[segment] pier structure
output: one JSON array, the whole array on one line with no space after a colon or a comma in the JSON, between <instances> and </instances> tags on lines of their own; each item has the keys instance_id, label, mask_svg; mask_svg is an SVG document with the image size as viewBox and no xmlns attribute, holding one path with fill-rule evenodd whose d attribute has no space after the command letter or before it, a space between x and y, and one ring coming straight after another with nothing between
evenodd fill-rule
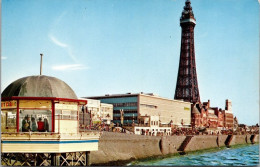
<instances>
[{"instance_id":1,"label":"pier structure","mask_svg":"<svg viewBox=\"0 0 260 167\"><path fill-rule=\"evenodd\" d=\"M2 93L1 102L1 164L5 166L64 166L77 165L84 166L88 165L88 156L89 152L98 150L98 144L100 135L100 131L79 131L79 113L83 112L82 107L87 104L87 100L79 99L77 97L73 90L64 82L54 77L42 75L38 75L36 76L30 76L19 79L10 84Z\"/></svg>"}]
</instances>

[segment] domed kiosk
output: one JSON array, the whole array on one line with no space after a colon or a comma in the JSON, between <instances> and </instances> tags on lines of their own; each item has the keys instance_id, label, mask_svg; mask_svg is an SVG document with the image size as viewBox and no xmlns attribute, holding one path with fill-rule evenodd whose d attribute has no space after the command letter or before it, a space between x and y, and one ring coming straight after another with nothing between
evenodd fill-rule
<instances>
[{"instance_id":1,"label":"domed kiosk","mask_svg":"<svg viewBox=\"0 0 260 167\"><path fill-rule=\"evenodd\" d=\"M63 164L67 164L66 152L79 154L81 158L85 156L85 161L79 160L77 165L86 165L86 153L90 151L98 150L98 141L100 133L96 131L85 131L83 132L79 130L79 116L83 106L87 104L87 100L78 99L71 87L61 80L53 77L42 75L38 75L36 76L29 76L21 78L13 82L2 92L1 103L1 142L1 152L4 158L10 159L10 153L15 153L19 154L30 153L33 157L37 156L37 153L44 153L46 161L50 163L50 165L61 165L61 155L58 153L63 153ZM36 160L27 160L28 165L34 165L29 161L33 161L35 165L39 166L41 162L38 157L38 162ZM48 158L48 155L56 157L56 159ZM6 161L1 162L7 162L2 165L11 165ZM57 156L59 157L59 161L57 161ZM45 158L39 158L43 161ZM10 164L14 166L19 164Z\"/></svg>"},{"instance_id":2,"label":"domed kiosk","mask_svg":"<svg viewBox=\"0 0 260 167\"><path fill-rule=\"evenodd\" d=\"M58 78L42 75L39 75L35 76L30 76L21 78L13 82L3 91L2 96L3 97L11 97L15 96L24 97L55 97L62 98L77 99L77 97L73 90L66 83L61 80L57 79Z\"/></svg>"}]
</instances>

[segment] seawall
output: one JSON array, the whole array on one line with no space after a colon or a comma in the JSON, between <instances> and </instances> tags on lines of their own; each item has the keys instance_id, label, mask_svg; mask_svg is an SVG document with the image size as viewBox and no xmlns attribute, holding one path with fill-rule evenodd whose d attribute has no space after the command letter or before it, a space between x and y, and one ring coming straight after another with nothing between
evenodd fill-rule
<instances>
[{"instance_id":1,"label":"seawall","mask_svg":"<svg viewBox=\"0 0 260 167\"><path fill-rule=\"evenodd\" d=\"M227 137L227 135L214 136L208 135L199 135L197 136L193 136L191 140L188 144L184 150L185 152L201 150L207 149L220 147L225 146L225 141Z\"/></svg>"},{"instance_id":2,"label":"seawall","mask_svg":"<svg viewBox=\"0 0 260 167\"><path fill-rule=\"evenodd\" d=\"M178 150L181 145L185 139L187 137L185 136L165 136L161 137L162 144L161 147L162 147L161 152L162 155L173 154L178 153Z\"/></svg>"},{"instance_id":3,"label":"seawall","mask_svg":"<svg viewBox=\"0 0 260 167\"><path fill-rule=\"evenodd\" d=\"M110 164L116 165L124 161L130 161L130 160L146 158L171 154L187 152L227 146L231 146L241 144L259 143L259 135L218 135L209 135L187 136L148 136L128 134L122 133L104 132L101 136L99 143L99 151L90 152L89 157L89 164L95 165Z\"/></svg>"},{"instance_id":4,"label":"seawall","mask_svg":"<svg viewBox=\"0 0 260 167\"><path fill-rule=\"evenodd\" d=\"M124 161L132 159L137 159L150 157L154 156L158 156L162 154L160 150L160 148L159 144L161 144L161 137L149 136L138 135L119 133L108 132L104 132L101 136L99 143L99 150L94 152L90 152L89 158L90 164L105 164L117 161Z\"/></svg>"}]
</instances>

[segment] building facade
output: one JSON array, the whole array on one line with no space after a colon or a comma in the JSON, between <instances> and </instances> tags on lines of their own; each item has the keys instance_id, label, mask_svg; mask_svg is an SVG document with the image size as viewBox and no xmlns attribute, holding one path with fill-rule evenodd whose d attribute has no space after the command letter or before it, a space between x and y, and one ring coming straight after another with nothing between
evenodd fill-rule
<instances>
[{"instance_id":1,"label":"building facade","mask_svg":"<svg viewBox=\"0 0 260 167\"><path fill-rule=\"evenodd\" d=\"M102 123L107 124L109 125L113 119L113 106L112 104L100 103L100 112L101 110L100 114L102 122Z\"/></svg>"},{"instance_id":2,"label":"building facade","mask_svg":"<svg viewBox=\"0 0 260 167\"><path fill-rule=\"evenodd\" d=\"M160 126L160 121L159 116L141 116L140 115L138 123L139 122L138 126L134 126L134 133L138 135L143 135L158 136L171 135L172 130L171 126Z\"/></svg>"},{"instance_id":3,"label":"building facade","mask_svg":"<svg viewBox=\"0 0 260 167\"><path fill-rule=\"evenodd\" d=\"M190 126L191 118L191 113L190 111L191 107L191 103L178 100L174 100L161 97L151 93L147 94L143 93L139 93L135 94L128 93L126 94L120 94L110 95L91 97L86 97L89 99L94 99L99 100L103 103L113 104L113 122L116 123L121 124L122 121L124 125L135 123L138 124L138 117L143 116L158 116L160 121L162 125L171 123L176 126ZM121 119L122 115L123 111L123 120Z\"/></svg>"},{"instance_id":4,"label":"building facade","mask_svg":"<svg viewBox=\"0 0 260 167\"><path fill-rule=\"evenodd\" d=\"M205 127L209 129L216 129L220 130L233 129L234 125L234 121L232 109L232 104L230 100L226 100L226 103L225 110L220 109L222 108L215 107L211 107L210 104L210 100L207 101L209 102L203 102L203 104L197 103L192 105L192 119L191 124L193 128L198 128Z\"/></svg>"},{"instance_id":5,"label":"building facade","mask_svg":"<svg viewBox=\"0 0 260 167\"><path fill-rule=\"evenodd\" d=\"M98 124L105 124L109 125L110 124L112 119L113 119L113 105L109 104L101 103L100 100L88 99L84 99L87 100L87 103L82 110L82 111L80 114L80 121L81 125L86 126L92 126ZM85 98L80 98L83 99Z\"/></svg>"},{"instance_id":6,"label":"building facade","mask_svg":"<svg viewBox=\"0 0 260 167\"><path fill-rule=\"evenodd\" d=\"M233 129L234 125L234 117L232 109L232 102L230 100L226 100L226 104L224 112L224 127L226 127L228 129Z\"/></svg>"}]
</instances>

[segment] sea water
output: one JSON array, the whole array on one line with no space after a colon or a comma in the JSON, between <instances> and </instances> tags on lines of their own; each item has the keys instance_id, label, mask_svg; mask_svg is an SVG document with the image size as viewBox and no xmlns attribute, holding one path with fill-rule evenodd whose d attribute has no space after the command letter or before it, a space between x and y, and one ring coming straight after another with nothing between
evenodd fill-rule
<instances>
[{"instance_id":1,"label":"sea water","mask_svg":"<svg viewBox=\"0 0 260 167\"><path fill-rule=\"evenodd\" d=\"M149 159L137 161L134 161L127 165L144 166L191 166L189 165L196 166L258 166L259 164L259 144L254 144L256 145L246 145L234 146L230 148L222 148L203 151L199 151L190 153L184 155L180 155L154 159Z\"/></svg>"}]
</instances>

